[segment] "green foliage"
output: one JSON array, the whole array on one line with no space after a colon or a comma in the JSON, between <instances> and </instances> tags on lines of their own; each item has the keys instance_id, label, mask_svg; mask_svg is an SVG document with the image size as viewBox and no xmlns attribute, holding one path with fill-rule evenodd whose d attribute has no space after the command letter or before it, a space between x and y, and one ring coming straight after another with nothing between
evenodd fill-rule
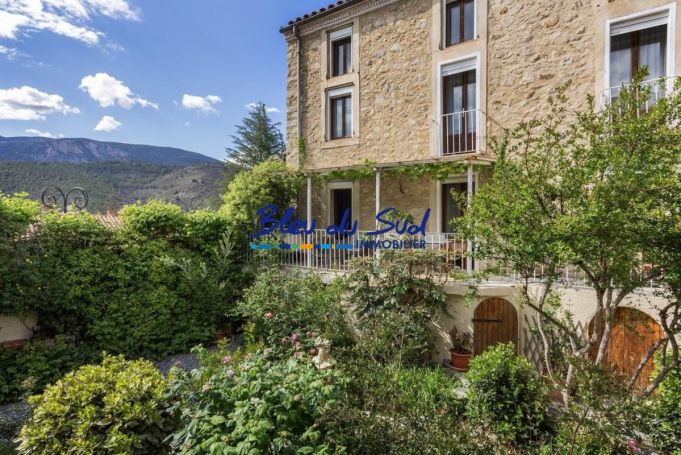
<instances>
[{"instance_id":1,"label":"green foliage","mask_svg":"<svg viewBox=\"0 0 681 455\"><path fill-rule=\"evenodd\" d=\"M399 362L405 365L420 365L428 362L434 346L432 331L432 323L445 309L445 294L437 279L437 275L442 266L441 256L435 252L413 250L384 251L380 256L358 260L347 277L348 297L354 311L357 322L358 349L379 363Z\"/></svg>"},{"instance_id":2,"label":"green foliage","mask_svg":"<svg viewBox=\"0 0 681 455\"><path fill-rule=\"evenodd\" d=\"M317 275L311 274L303 276L273 268L264 271L258 275L253 285L245 290L243 299L238 303L237 311L248 322L247 341L251 343L262 341L267 347L288 346L299 341L301 348L310 348L315 337L319 336L331 340L334 345L339 346L349 343L351 337L345 310L341 306L341 288L338 283L326 286ZM297 333L296 339L292 341L291 337Z\"/></svg>"},{"instance_id":3,"label":"green foliage","mask_svg":"<svg viewBox=\"0 0 681 455\"><path fill-rule=\"evenodd\" d=\"M63 337L57 337L53 346L44 341L31 343L18 350L0 350L0 402L15 401L25 394L31 394L42 391L45 386L56 381L69 371L85 363L96 360L98 356L92 351L86 347L77 347L70 345Z\"/></svg>"},{"instance_id":4,"label":"green foliage","mask_svg":"<svg viewBox=\"0 0 681 455\"><path fill-rule=\"evenodd\" d=\"M251 168L268 160L283 160L285 151L285 145L282 133L279 129L280 124L272 122L268 115L266 106L262 103L256 103L251 109L247 117L243 119L243 123L237 126L236 134L231 136L233 146L226 149L229 160L245 168Z\"/></svg>"},{"instance_id":5,"label":"green foliage","mask_svg":"<svg viewBox=\"0 0 681 455\"><path fill-rule=\"evenodd\" d=\"M410 369L395 365L381 366L358 359L349 367L352 372L348 401L325 417L323 425L328 434L327 439L337 445L347 446L348 453L377 454L400 454L433 453L462 454L466 452L458 429L466 401L457 396L456 389L459 384L440 369L418 368Z\"/></svg>"},{"instance_id":6,"label":"green foliage","mask_svg":"<svg viewBox=\"0 0 681 455\"><path fill-rule=\"evenodd\" d=\"M37 215L39 211L39 204L29 199L27 193L21 193L10 196L0 193L0 242L4 242L9 238L23 233L30 223Z\"/></svg>"},{"instance_id":7,"label":"green foliage","mask_svg":"<svg viewBox=\"0 0 681 455\"><path fill-rule=\"evenodd\" d=\"M652 430L652 437L656 448L670 453L681 454L681 367L677 366L665 379L661 384L656 395L653 399L652 412L653 421Z\"/></svg>"},{"instance_id":8,"label":"green foliage","mask_svg":"<svg viewBox=\"0 0 681 455\"><path fill-rule=\"evenodd\" d=\"M267 204L275 204L283 211L294 203L304 182L304 176L288 168L283 161L269 160L256 165L252 169L241 172L231 181L226 192L223 196L223 209L225 214L244 235L250 234L256 223L256 211Z\"/></svg>"},{"instance_id":9,"label":"green foliage","mask_svg":"<svg viewBox=\"0 0 681 455\"><path fill-rule=\"evenodd\" d=\"M347 381L341 373L335 370L318 371L311 363L309 358L290 358L285 361L274 361L259 353L254 353L238 363L231 359L224 359L224 365L207 378L201 368L190 372L175 371L171 387L171 396L178 400L177 410L185 427L173 436L172 443L175 450L184 454L271 453L287 454L302 453L333 453L335 449L326 443L317 421L337 405Z\"/></svg>"},{"instance_id":10,"label":"green foliage","mask_svg":"<svg viewBox=\"0 0 681 455\"><path fill-rule=\"evenodd\" d=\"M530 441L538 437L544 420L547 397L545 388L536 376L536 371L525 358L517 355L513 344L501 344L489 349L482 354L472 359L466 377L470 384L466 413L473 424L493 429L497 434L510 441Z\"/></svg>"},{"instance_id":11,"label":"green foliage","mask_svg":"<svg viewBox=\"0 0 681 455\"><path fill-rule=\"evenodd\" d=\"M19 454L41 454L70 453L87 455L95 453L108 454L128 453L133 454L164 453L163 439L175 428L173 419L164 412L167 407L165 399L167 388L166 381L150 362L144 361L127 362L121 357L105 356L102 365L87 365L67 375L55 384L47 387L43 394L31 397L29 402L33 408L33 413L28 423L22 428L19 439Z\"/></svg>"},{"instance_id":12,"label":"green foliage","mask_svg":"<svg viewBox=\"0 0 681 455\"><path fill-rule=\"evenodd\" d=\"M229 227L223 216L200 212L189 214L182 213L177 207L158 202L135 206L124 209L126 227L120 232L114 233L106 230L88 213L59 214L51 213L42 216L39 232L30 239L20 243L23 259L6 278L8 282L7 290L0 295L0 311L6 314L37 314L41 326L49 332L74 337L77 343L133 357L141 356L154 358L187 350L196 344L210 340L217 329L224 325L246 279L242 273L237 251L227 235Z\"/></svg>"}]
</instances>

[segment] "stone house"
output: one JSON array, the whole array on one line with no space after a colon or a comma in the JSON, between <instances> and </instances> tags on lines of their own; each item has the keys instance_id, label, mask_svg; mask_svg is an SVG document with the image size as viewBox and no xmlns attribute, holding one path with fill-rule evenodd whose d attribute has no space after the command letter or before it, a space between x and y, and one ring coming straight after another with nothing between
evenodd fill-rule
<instances>
[{"instance_id":1,"label":"stone house","mask_svg":"<svg viewBox=\"0 0 681 455\"><path fill-rule=\"evenodd\" d=\"M650 79L669 78L681 74L681 19L676 15L681 0L528 0L520 3L501 0L341 0L291 21L281 29L288 46L287 105L287 163L311 176L355 168L370 161L373 175L355 179L317 183L310 177L306 193L300 196L298 212L321 227L340 223L345 212L358 221L359 231L374 229L376 212L390 206L420 219L430 209L425 240L429 248L445 248L463 270L469 271L484 266L464 257L469 245L450 230L448 220L461 214L453 194L458 192L469 198L490 176L488 140L502 129L532 118L546 105L547 97L556 86L570 80L569 97L575 108L583 106L589 93L604 102L617 94L618 87L631 81L632 74L643 65L650 67ZM463 304L464 283L452 283L446 287L454 318L443 317L438 360L448 357L446 334L453 325L476 335L476 352L499 340L514 340L521 351L529 351L527 311L515 304L516 285L510 278L484 284L476 305ZM447 161L460 162L462 172L440 181L424 177L419 181L381 176L392 167ZM363 252L330 250L291 253L289 264L327 272L343 271L349 257ZM567 270L563 297L578 319L587 326L595 310L591 291ZM625 305L645 312L660 303L650 290L640 290ZM325 232L315 232L311 238L291 240L303 243L325 243ZM491 328L484 321L499 323Z\"/></svg>"}]
</instances>

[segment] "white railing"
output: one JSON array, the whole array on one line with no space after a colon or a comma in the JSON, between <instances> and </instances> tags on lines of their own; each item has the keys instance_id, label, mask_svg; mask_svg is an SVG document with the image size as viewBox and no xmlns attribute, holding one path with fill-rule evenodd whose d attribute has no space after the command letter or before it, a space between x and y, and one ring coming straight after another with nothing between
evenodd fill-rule
<instances>
[{"instance_id":1,"label":"white railing","mask_svg":"<svg viewBox=\"0 0 681 455\"><path fill-rule=\"evenodd\" d=\"M476 152L481 150L480 125L481 115L481 111L477 109L463 111L441 115L435 122L435 133L437 140L437 148L439 156L446 156Z\"/></svg>"},{"instance_id":2,"label":"white railing","mask_svg":"<svg viewBox=\"0 0 681 455\"><path fill-rule=\"evenodd\" d=\"M371 257L383 250L394 249L393 243L402 241L419 242L416 249L422 249L440 251L449 270L456 270L467 271L466 251L468 243L460 235L452 234L426 233L426 235L402 236L387 234L376 236L369 236L366 231L359 231L350 236L327 234L325 230L316 230L310 234L283 235L276 238L262 239L262 243L272 242L273 247L280 255L282 264L286 266L307 268L332 271L348 271L352 259ZM375 242L381 242L380 246L376 246Z\"/></svg>"},{"instance_id":3,"label":"white railing","mask_svg":"<svg viewBox=\"0 0 681 455\"><path fill-rule=\"evenodd\" d=\"M672 91L675 77L664 77L662 78L653 79L641 82L641 87L650 87L650 93L647 99L642 101L640 108L645 112L653 105ZM634 85L630 83L608 88L602 91L601 97L604 104L609 104L617 100L617 99L624 90L630 90Z\"/></svg>"}]
</instances>

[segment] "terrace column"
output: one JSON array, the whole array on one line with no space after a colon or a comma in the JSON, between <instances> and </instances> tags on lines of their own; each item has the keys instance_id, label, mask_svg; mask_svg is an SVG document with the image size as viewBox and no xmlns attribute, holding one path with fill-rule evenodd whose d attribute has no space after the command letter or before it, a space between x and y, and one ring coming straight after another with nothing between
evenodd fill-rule
<instances>
[{"instance_id":1,"label":"terrace column","mask_svg":"<svg viewBox=\"0 0 681 455\"><path fill-rule=\"evenodd\" d=\"M307 181L306 208L306 216L307 230L310 230L312 225L312 176L308 174ZM307 249L306 256L306 264L308 268L312 266L312 251ZM306 243L309 243L309 236Z\"/></svg>"},{"instance_id":2,"label":"terrace column","mask_svg":"<svg viewBox=\"0 0 681 455\"><path fill-rule=\"evenodd\" d=\"M472 201L474 185L473 172L473 165L470 161L468 164L467 181L467 206L471 206L470 205ZM473 243L470 238L466 243L467 247L466 272L471 276L473 272L473 260L472 256L473 250Z\"/></svg>"},{"instance_id":3,"label":"terrace column","mask_svg":"<svg viewBox=\"0 0 681 455\"><path fill-rule=\"evenodd\" d=\"M376 181L375 186L375 213L378 214L381 209L381 202L380 198L381 190L381 173L380 169L376 169L375 177ZM378 219L376 222L376 227L378 230Z\"/></svg>"}]
</instances>

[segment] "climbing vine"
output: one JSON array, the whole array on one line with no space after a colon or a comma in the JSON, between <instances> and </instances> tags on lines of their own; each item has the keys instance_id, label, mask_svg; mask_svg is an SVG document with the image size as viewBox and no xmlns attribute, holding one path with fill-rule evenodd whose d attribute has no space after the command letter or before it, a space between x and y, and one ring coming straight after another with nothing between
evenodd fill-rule
<instances>
[{"instance_id":1,"label":"climbing vine","mask_svg":"<svg viewBox=\"0 0 681 455\"><path fill-rule=\"evenodd\" d=\"M404 177L412 181L415 181L425 176L428 176L438 181L443 181L452 175L465 173L467 169L467 164L463 162L445 162L441 163L406 164L388 168L381 169L382 176L387 177ZM368 160L364 160L361 164L345 169L334 170L324 174L315 174L313 177L314 180L321 183L330 181L341 180L350 181L373 178L377 168L377 164ZM474 165L475 171L480 169L484 166Z\"/></svg>"}]
</instances>

